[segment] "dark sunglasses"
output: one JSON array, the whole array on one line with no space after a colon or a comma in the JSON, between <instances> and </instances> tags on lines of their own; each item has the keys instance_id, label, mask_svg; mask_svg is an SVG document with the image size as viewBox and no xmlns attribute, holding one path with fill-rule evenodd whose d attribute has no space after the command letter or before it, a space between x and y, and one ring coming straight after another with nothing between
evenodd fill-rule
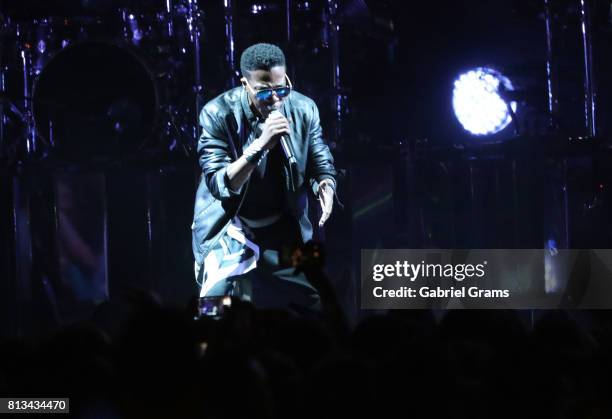
<instances>
[{"instance_id":1,"label":"dark sunglasses","mask_svg":"<svg viewBox=\"0 0 612 419\"><path fill-rule=\"evenodd\" d=\"M275 94L280 98L284 98L290 94L292 87L290 80L287 75L285 75L287 82L287 86L280 87L276 88L262 89L254 92L255 96L258 100L265 101L271 99L272 95Z\"/></svg>"}]
</instances>

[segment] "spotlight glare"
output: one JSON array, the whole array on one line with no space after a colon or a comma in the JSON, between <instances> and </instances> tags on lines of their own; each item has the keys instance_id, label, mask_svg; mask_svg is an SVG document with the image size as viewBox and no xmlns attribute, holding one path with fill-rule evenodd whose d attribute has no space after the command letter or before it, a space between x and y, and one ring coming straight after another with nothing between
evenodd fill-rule
<instances>
[{"instance_id":1,"label":"spotlight glare","mask_svg":"<svg viewBox=\"0 0 612 419\"><path fill-rule=\"evenodd\" d=\"M514 90L510 80L497 71L487 67L480 67L462 74L454 81L453 98L453 107L455 115L465 130L477 136L483 136L498 133L510 123L512 118L506 103L499 93L500 87L506 91ZM516 112L517 103L513 101L510 105L512 111Z\"/></svg>"}]
</instances>

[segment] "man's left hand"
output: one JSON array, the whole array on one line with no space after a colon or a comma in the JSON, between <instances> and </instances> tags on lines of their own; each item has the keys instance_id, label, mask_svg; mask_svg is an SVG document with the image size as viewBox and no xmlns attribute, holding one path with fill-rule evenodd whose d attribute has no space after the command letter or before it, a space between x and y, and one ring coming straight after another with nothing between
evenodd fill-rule
<instances>
[{"instance_id":1,"label":"man's left hand","mask_svg":"<svg viewBox=\"0 0 612 419\"><path fill-rule=\"evenodd\" d=\"M318 195L318 199L320 202L322 211L322 215L319 221L319 227L322 227L327 220L330 216L332 211L333 205L333 199L334 195L333 182L328 179L323 179L319 184Z\"/></svg>"}]
</instances>

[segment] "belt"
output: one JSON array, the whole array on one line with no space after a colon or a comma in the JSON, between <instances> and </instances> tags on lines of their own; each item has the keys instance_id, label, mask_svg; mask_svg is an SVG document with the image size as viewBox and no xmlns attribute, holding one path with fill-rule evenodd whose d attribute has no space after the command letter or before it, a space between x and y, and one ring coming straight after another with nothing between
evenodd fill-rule
<instances>
[{"instance_id":1,"label":"belt","mask_svg":"<svg viewBox=\"0 0 612 419\"><path fill-rule=\"evenodd\" d=\"M271 225L282 218L283 213L279 213L267 217L255 219L251 219L241 216L238 217L249 227L252 228L258 228L265 227Z\"/></svg>"}]
</instances>

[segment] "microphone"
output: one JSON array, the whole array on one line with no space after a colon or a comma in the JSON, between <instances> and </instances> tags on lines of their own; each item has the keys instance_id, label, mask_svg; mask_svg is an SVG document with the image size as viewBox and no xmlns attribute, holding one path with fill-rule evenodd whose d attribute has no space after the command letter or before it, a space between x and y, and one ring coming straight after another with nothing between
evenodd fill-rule
<instances>
[{"instance_id":1,"label":"microphone","mask_svg":"<svg viewBox=\"0 0 612 419\"><path fill-rule=\"evenodd\" d=\"M296 191L298 187L298 182L300 175L297 160L290 145L290 138L288 134L282 134L279 141L284 154L288 163L289 167L290 182L294 191ZM275 110L271 113L279 112L278 113L282 114L279 110Z\"/></svg>"},{"instance_id":2,"label":"microphone","mask_svg":"<svg viewBox=\"0 0 612 419\"><path fill-rule=\"evenodd\" d=\"M280 137L280 141L281 147L286 158L289 162L295 161L295 157L291 148L289 144L290 144L290 139L289 135L283 133ZM270 113L270 115L275 114L283 114L279 110L275 110Z\"/></svg>"}]
</instances>

